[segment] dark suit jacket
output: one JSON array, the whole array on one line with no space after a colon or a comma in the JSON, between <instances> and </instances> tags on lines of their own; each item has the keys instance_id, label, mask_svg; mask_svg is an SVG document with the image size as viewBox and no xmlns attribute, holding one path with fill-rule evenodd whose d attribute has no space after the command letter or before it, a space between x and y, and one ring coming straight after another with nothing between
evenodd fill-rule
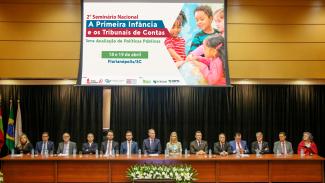
<instances>
[{"instance_id":1,"label":"dark suit jacket","mask_svg":"<svg viewBox=\"0 0 325 183\"><path fill-rule=\"evenodd\" d=\"M36 143L35 152L36 153L42 154L41 153L43 144L43 141L40 141ZM54 143L52 141L48 141L47 143L47 147L48 153L53 152L54 154Z\"/></svg>"},{"instance_id":2,"label":"dark suit jacket","mask_svg":"<svg viewBox=\"0 0 325 183\"><path fill-rule=\"evenodd\" d=\"M77 154L77 147L75 142L70 141L69 144L69 155L72 155L73 154L73 150L75 149ZM60 142L58 146L57 153L58 154L62 154L64 149L64 142Z\"/></svg>"},{"instance_id":3,"label":"dark suit jacket","mask_svg":"<svg viewBox=\"0 0 325 183\"><path fill-rule=\"evenodd\" d=\"M201 141L200 146L198 146L198 144L196 140L195 140L191 142L190 145L190 153L193 154L194 154L199 151L202 150L206 153L208 153L208 143L206 141L202 140Z\"/></svg>"},{"instance_id":4,"label":"dark suit jacket","mask_svg":"<svg viewBox=\"0 0 325 183\"><path fill-rule=\"evenodd\" d=\"M224 143L222 148L220 142L216 142L215 144L214 142L214 154L219 154L224 151L228 153L229 154L233 153L232 152L231 147L228 142L225 142L225 145Z\"/></svg>"},{"instance_id":5,"label":"dark suit jacket","mask_svg":"<svg viewBox=\"0 0 325 183\"><path fill-rule=\"evenodd\" d=\"M21 148L15 147L15 153L21 154L20 153L26 154L31 153L32 148L33 150L33 146L29 141L26 145Z\"/></svg>"},{"instance_id":6,"label":"dark suit jacket","mask_svg":"<svg viewBox=\"0 0 325 183\"><path fill-rule=\"evenodd\" d=\"M150 147L150 142L149 138L145 139L144 138L143 144L143 148L142 146L143 152L144 154L145 150L148 154L160 154L161 152L161 144L159 139L154 139L154 140L151 145Z\"/></svg>"},{"instance_id":7,"label":"dark suit jacket","mask_svg":"<svg viewBox=\"0 0 325 183\"><path fill-rule=\"evenodd\" d=\"M249 153L249 148L248 150L247 142L245 140L241 140L241 146L243 150L244 148L244 153ZM229 143L231 147L232 152L235 153L236 153L236 144L235 140L230 141Z\"/></svg>"},{"instance_id":8,"label":"dark suit jacket","mask_svg":"<svg viewBox=\"0 0 325 183\"><path fill-rule=\"evenodd\" d=\"M262 141L262 149L260 149L260 154L262 154L269 153L270 151L268 144L268 142ZM256 149L259 149L259 146L257 141L253 141L255 142L252 142L251 147L251 153L255 154L256 153Z\"/></svg>"},{"instance_id":9,"label":"dark suit jacket","mask_svg":"<svg viewBox=\"0 0 325 183\"><path fill-rule=\"evenodd\" d=\"M101 148L100 150L104 153L102 154L106 154L107 148L108 140L104 141L101 143ZM119 150L119 143L113 140L112 143L112 151L114 148L114 150L116 154Z\"/></svg>"},{"instance_id":10,"label":"dark suit jacket","mask_svg":"<svg viewBox=\"0 0 325 183\"><path fill-rule=\"evenodd\" d=\"M138 146L137 142L133 141L131 143L131 154L137 154L138 152ZM122 154L126 154L127 152L127 141L123 141L125 142L122 142L120 149L120 153Z\"/></svg>"},{"instance_id":11,"label":"dark suit jacket","mask_svg":"<svg viewBox=\"0 0 325 183\"><path fill-rule=\"evenodd\" d=\"M82 153L85 154L95 154L96 152L97 149L98 151L98 144L94 142L90 145L88 142L87 143L83 143L82 148Z\"/></svg>"}]
</instances>

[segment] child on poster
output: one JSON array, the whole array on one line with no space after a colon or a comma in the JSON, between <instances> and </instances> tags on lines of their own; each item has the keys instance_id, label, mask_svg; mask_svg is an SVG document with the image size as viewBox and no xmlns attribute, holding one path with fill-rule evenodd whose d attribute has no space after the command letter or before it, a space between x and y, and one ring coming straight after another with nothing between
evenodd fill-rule
<instances>
[{"instance_id":1,"label":"child on poster","mask_svg":"<svg viewBox=\"0 0 325 183\"><path fill-rule=\"evenodd\" d=\"M202 30L196 34L193 39L191 45L189 52L190 53L195 50L195 49L201 45L202 45L203 41L207 36L212 35L219 33L219 31L218 30L213 28L211 24L212 24L213 19L213 15L211 7L206 5L202 5L197 7L194 12L196 23L196 25Z\"/></svg>"},{"instance_id":2,"label":"child on poster","mask_svg":"<svg viewBox=\"0 0 325 183\"><path fill-rule=\"evenodd\" d=\"M213 16L214 20L219 32L221 32L218 34L224 37L224 11L223 9L219 9L215 11ZM197 59L197 56L200 56L204 54L203 45L201 45L194 50L187 56L186 60L193 60Z\"/></svg>"},{"instance_id":3,"label":"child on poster","mask_svg":"<svg viewBox=\"0 0 325 183\"><path fill-rule=\"evenodd\" d=\"M175 62L180 61L184 61L186 57L185 50L185 40L181 37L179 35L181 31L182 26L187 22L186 17L183 11L181 11L173 25L173 26L170 31L170 37L167 37L164 43L169 53Z\"/></svg>"},{"instance_id":4,"label":"child on poster","mask_svg":"<svg viewBox=\"0 0 325 183\"><path fill-rule=\"evenodd\" d=\"M209 85L226 85L226 81L224 73L223 61L225 58L225 53L224 38L221 36L214 35L216 36L210 36L205 39L203 45L204 53L205 57L202 57L198 59L199 63L195 61L192 62L199 67L201 72L205 78L208 82Z\"/></svg>"}]
</instances>

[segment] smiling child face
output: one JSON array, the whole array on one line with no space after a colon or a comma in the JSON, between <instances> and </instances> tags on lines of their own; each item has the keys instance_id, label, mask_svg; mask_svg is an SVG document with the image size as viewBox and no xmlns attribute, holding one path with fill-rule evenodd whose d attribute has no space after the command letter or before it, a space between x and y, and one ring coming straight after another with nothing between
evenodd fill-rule
<instances>
[{"instance_id":1,"label":"smiling child face","mask_svg":"<svg viewBox=\"0 0 325 183\"><path fill-rule=\"evenodd\" d=\"M212 24L212 17L209 17L205 12L201 11L196 11L195 14L196 23L199 28L204 32L206 32L212 29L211 22Z\"/></svg>"},{"instance_id":2,"label":"smiling child face","mask_svg":"<svg viewBox=\"0 0 325 183\"><path fill-rule=\"evenodd\" d=\"M178 36L181 31L181 25L179 21L176 21L170 31L170 33L171 37L175 38L178 37Z\"/></svg>"},{"instance_id":3,"label":"smiling child face","mask_svg":"<svg viewBox=\"0 0 325 183\"><path fill-rule=\"evenodd\" d=\"M222 33L224 32L224 19L219 12L218 14L214 15L214 20L219 31Z\"/></svg>"}]
</instances>

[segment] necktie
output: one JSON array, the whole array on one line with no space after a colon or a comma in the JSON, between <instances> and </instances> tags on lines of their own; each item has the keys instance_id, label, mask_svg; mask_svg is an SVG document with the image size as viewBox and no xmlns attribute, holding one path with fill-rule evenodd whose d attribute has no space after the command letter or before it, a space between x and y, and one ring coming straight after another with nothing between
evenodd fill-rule
<instances>
[{"instance_id":1,"label":"necktie","mask_svg":"<svg viewBox=\"0 0 325 183\"><path fill-rule=\"evenodd\" d=\"M223 151L224 150L224 146L221 142L221 150Z\"/></svg>"},{"instance_id":2,"label":"necktie","mask_svg":"<svg viewBox=\"0 0 325 183\"><path fill-rule=\"evenodd\" d=\"M282 145L281 149L283 151L280 153L285 154L285 149L284 142L281 143Z\"/></svg>"},{"instance_id":3,"label":"necktie","mask_svg":"<svg viewBox=\"0 0 325 183\"><path fill-rule=\"evenodd\" d=\"M237 143L238 149L241 149L240 143L238 141Z\"/></svg>"},{"instance_id":4,"label":"necktie","mask_svg":"<svg viewBox=\"0 0 325 183\"><path fill-rule=\"evenodd\" d=\"M127 154L130 155L131 155L131 144L129 140L128 143L128 150Z\"/></svg>"},{"instance_id":5,"label":"necktie","mask_svg":"<svg viewBox=\"0 0 325 183\"><path fill-rule=\"evenodd\" d=\"M45 153L48 149L47 148L47 142L45 142L44 148L45 146L44 150L45 148Z\"/></svg>"},{"instance_id":6,"label":"necktie","mask_svg":"<svg viewBox=\"0 0 325 183\"><path fill-rule=\"evenodd\" d=\"M63 154L69 154L69 143L65 144L64 145L64 150Z\"/></svg>"},{"instance_id":7,"label":"necktie","mask_svg":"<svg viewBox=\"0 0 325 183\"><path fill-rule=\"evenodd\" d=\"M111 141L109 141L108 151L110 155L111 153Z\"/></svg>"},{"instance_id":8,"label":"necktie","mask_svg":"<svg viewBox=\"0 0 325 183\"><path fill-rule=\"evenodd\" d=\"M41 154L44 154L45 150L45 143L43 141Z\"/></svg>"}]
</instances>

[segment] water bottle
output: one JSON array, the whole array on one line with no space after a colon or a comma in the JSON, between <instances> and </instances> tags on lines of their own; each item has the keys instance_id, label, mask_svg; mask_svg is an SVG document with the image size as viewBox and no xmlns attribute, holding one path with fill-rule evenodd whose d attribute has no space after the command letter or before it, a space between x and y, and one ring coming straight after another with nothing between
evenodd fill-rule
<instances>
[{"instance_id":1,"label":"water bottle","mask_svg":"<svg viewBox=\"0 0 325 183\"><path fill-rule=\"evenodd\" d=\"M112 156L115 156L115 151L116 150L112 149Z\"/></svg>"},{"instance_id":2,"label":"water bottle","mask_svg":"<svg viewBox=\"0 0 325 183\"><path fill-rule=\"evenodd\" d=\"M12 149L11 152L11 157L14 157L15 153L14 149Z\"/></svg>"},{"instance_id":3,"label":"water bottle","mask_svg":"<svg viewBox=\"0 0 325 183\"><path fill-rule=\"evenodd\" d=\"M34 149L31 149L31 157L34 157Z\"/></svg>"},{"instance_id":4,"label":"water bottle","mask_svg":"<svg viewBox=\"0 0 325 183\"><path fill-rule=\"evenodd\" d=\"M147 150L144 150L144 156L145 156L149 155L147 154Z\"/></svg>"},{"instance_id":5,"label":"water bottle","mask_svg":"<svg viewBox=\"0 0 325 183\"><path fill-rule=\"evenodd\" d=\"M73 157L76 157L77 150L75 149L73 149Z\"/></svg>"},{"instance_id":6,"label":"water bottle","mask_svg":"<svg viewBox=\"0 0 325 183\"><path fill-rule=\"evenodd\" d=\"M188 151L189 150L185 149L184 152L185 157L189 156L188 155Z\"/></svg>"},{"instance_id":7,"label":"water bottle","mask_svg":"<svg viewBox=\"0 0 325 183\"><path fill-rule=\"evenodd\" d=\"M239 158L240 158L240 150L238 148L236 151L236 157Z\"/></svg>"},{"instance_id":8,"label":"water bottle","mask_svg":"<svg viewBox=\"0 0 325 183\"><path fill-rule=\"evenodd\" d=\"M208 157L211 158L212 158L212 150L210 148L208 152Z\"/></svg>"},{"instance_id":9,"label":"water bottle","mask_svg":"<svg viewBox=\"0 0 325 183\"><path fill-rule=\"evenodd\" d=\"M116 150L115 155L118 156L119 156L119 150Z\"/></svg>"},{"instance_id":10,"label":"water bottle","mask_svg":"<svg viewBox=\"0 0 325 183\"><path fill-rule=\"evenodd\" d=\"M138 157L141 157L141 149L139 149L138 152Z\"/></svg>"},{"instance_id":11,"label":"water bottle","mask_svg":"<svg viewBox=\"0 0 325 183\"><path fill-rule=\"evenodd\" d=\"M48 157L48 150L46 150L44 151L45 157Z\"/></svg>"},{"instance_id":12,"label":"water bottle","mask_svg":"<svg viewBox=\"0 0 325 183\"><path fill-rule=\"evenodd\" d=\"M279 149L278 149L276 153L277 156L281 156L281 153Z\"/></svg>"},{"instance_id":13,"label":"water bottle","mask_svg":"<svg viewBox=\"0 0 325 183\"><path fill-rule=\"evenodd\" d=\"M255 150L256 154L256 157L260 157L260 150L258 149Z\"/></svg>"},{"instance_id":14,"label":"water bottle","mask_svg":"<svg viewBox=\"0 0 325 183\"><path fill-rule=\"evenodd\" d=\"M97 150L96 148L95 155L97 159L99 156L98 148Z\"/></svg>"},{"instance_id":15,"label":"water bottle","mask_svg":"<svg viewBox=\"0 0 325 183\"><path fill-rule=\"evenodd\" d=\"M181 157L182 153L182 148L180 148L180 152L179 154Z\"/></svg>"},{"instance_id":16,"label":"water bottle","mask_svg":"<svg viewBox=\"0 0 325 183\"><path fill-rule=\"evenodd\" d=\"M301 157L305 156L304 149L301 149L300 151L300 155Z\"/></svg>"},{"instance_id":17,"label":"water bottle","mask_svg":"<svg viewBox=\"0 0 325 183\"><path fill-rule=\"evenodd\" d=\"M165 157L168 157L169 156L169 152L167 148L165 150Z\"/></svg>"}]
</instances>

